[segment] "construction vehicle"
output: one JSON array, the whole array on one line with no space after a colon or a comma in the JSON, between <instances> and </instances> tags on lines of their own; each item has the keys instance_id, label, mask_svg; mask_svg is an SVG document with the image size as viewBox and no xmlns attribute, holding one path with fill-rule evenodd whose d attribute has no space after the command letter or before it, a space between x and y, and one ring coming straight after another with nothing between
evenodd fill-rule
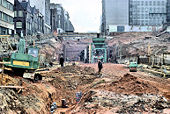
<instances>
[{"instance_id":1,"label":"construction vehicle","mask_svg":"<svg viewBox=\"0 0 170 114\"><path fill-rule=\"evenodd\" d=\"M5 64L5 67L10 68L15 72L18 72L23 73L23 77L26 78L33 79L35 81L42 80L42 76L38 73L36 72L38 68L39 70L40 65L40 61L41 55L39 53L39 48L35 47L36 46L31 46L27 48L26 49L26 44L24 39L21 38L18 45L18 51L14 53L13 52L10 58L4 58L4 62L8 62L9 63Z\"/></svg>"},{"instance_id":2,"label":"construction vehicle","mask_svg":"<svg viewBox=\"0 0 170 114\"><path fill-rule=\"evenodd\" d=\"M129 67L129 71L132 72L137 72L137 68L138 66L137 62L130 62Z\"/></svg>"}]
</instances>

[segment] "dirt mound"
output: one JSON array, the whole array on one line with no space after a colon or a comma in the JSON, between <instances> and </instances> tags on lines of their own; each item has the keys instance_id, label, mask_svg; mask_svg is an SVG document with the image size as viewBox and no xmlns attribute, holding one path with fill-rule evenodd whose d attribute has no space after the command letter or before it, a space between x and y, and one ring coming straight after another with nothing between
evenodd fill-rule
<instances>
[{"instance_id":1,"label":"dirt mound","mask_svg":"<svg viewBox=\"0 0 170 114\"><path fill-rule=\"evenodd\" d=\"M23 113L30 113L32 112L36 113L41 112L45 113L47 111L45 111L46 106L45 106L44 102L40 101L41 100L37 98L37 96L30 95L26 96L22 96L12 90L6 89L0 89L0 113L3 114L8 114L12 113L10 114Z\"/></svg>"},{"instance_id":2,"label":"dirt mound","mask_svg":"<svg viewBox=\"0 0 170 114\"><path fill-rule=\"evenodd\" d=\"M73 66L67 66L60 68L57 69L57 72L65 73L69 73L80 74L91 75L95 74L95 69L90 67L82 67L71 65Z\"/></svg>"},{"instance_id":3,"label":"dirt mound","mask_svg":"<svg viewBox=\"0 0 170 114\"><path fill-rule=\"evenodd\" d=\"M70 105L70 106L76 103L75 100L75 96L76 92L81 91L85 90L84 89L84 85L85 86L92 83L96 78L96 77L89 75L85 76L81 75L76 75L76 74L73 76L66 77L64 76L55 76L55 78L51 81L48 82L52 85L52 86L56 88L57 94L57 98L55 100L61 104L61 99L66 99L68 105Z\"/></svg>"},{"instance_id":4,"label":"dirt mound","mask_svg":"<svg viewBox=\"0 0 170 114\"><path fill-rule=\"evenodd\" d=\"M112 91L118 93L130 94L134 94L138 95L150 93L155 94L156 94L160 91L155 87L153 86L148 82L144 81L134 76L129 74L125 74L120 80L113 82L112 83L108 85L104 85L104 87L101 87L109 91ZM99 88L101 88L100 86Z\"/></svg>"}]
</instances>

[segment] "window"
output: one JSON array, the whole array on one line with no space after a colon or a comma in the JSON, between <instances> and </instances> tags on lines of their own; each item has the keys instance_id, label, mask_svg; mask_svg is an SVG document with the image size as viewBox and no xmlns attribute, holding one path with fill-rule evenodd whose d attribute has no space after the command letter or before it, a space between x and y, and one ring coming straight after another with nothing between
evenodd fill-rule
<instances>
[{"instance_id":1,"label":"window","mask_svg":"<svg viewBox=\"0 0 170 114\"><path fill-rule=\"evenodd\" d=\"M13 23L13 18L9 16L9 21L12 25Z\"/></svg>"},{"instance_id":2,"label":"window","mask_svg":"<svg viewBox=\"0 0 170 114\"><path fill-rule=\"evenodd\" d=\"M23 12L22 11L18 11L18 17L23 17Z\"/></svg>"},{"instance_id":3,"label":"window","mask_svg":"<svg viewBox=\"0 0 170 114\"><path fill-rule=\"evenodd\" d=\"M164 10L166 9L162 8L162 12L166 11Z\"/></svg>"},{"instance_id":4,"label":"window","mask_svg":"<svg viewBox=\"0 0 170 114\"><path fill-rule=\"evenodd\" d=\"M162 1L162 5L164 6L164 1Z\"/></svg>"},{"instance_id":5,"label":"window","mask_svg":"<svg viewBox=\"0 0 170 114\"><path fill-rule=\"evenodd\" d=\"M2 5L7 8L7 1L6 0L2 0L3 5L2 3Z\"/></svg>"},{"instance_id":6,"label":"window","mask_svg":"<svg viewBox=\"0 0 170 114\"><path fill-rule=\"evenodd\" d=\"M160 6L160 1L157 1L157 5Z\"/></svg>"},{"instance_id":7,"label":"window","mask_svg":"<svg viewBox=\"0 0 170 114\"><path fill-rule=\"evenodd\" d=\"M28 53L28 54L33 56L34 57L38 57L38 49L33 48L29 48Z\"/></svg>"},{"instance_id":8,"label":"window","mask_svg":"<svg viewBox=\"0 0 170 114\"><path fill-rule=\"evenodd\" d=\"M2 19L2 12L0 12L0 19Z\"/></svg>"},{"instance_id":9,"label":"window","mask_svg":"<svg viewBox=\"0 0 170 114\"><path fill-rule=\"evenodd\" d=\"M14 11L14 17L17 17L17 11Z\"/></svg>"},{"instance_id":10,"label":"window","mask_svg":"<svg viewBox=\"0 0 170 114\"><path fill-rule=\"evenodd\" d=\"M149 1L149 5L152 6L152 1Z\"/></svg>"},{"instance_id":11,"label":"window","mask_svg":"<svg viewBox=\"0 0 170 114\"><path fill-rule=\"evenodd\" d=\"M22 28L22 22L16 22L16 28Z\"/></svg>"},{"instance_id":12,"label":"window","mask_svg":"<svg viewBox=\"0 0 170 114\"><path fill-rule=\"evenodd\" d=\"M13 5L10 3L8 3L8 9L12 11L13 11Z\"/></svg>"},{"instance_id":13,"label":"window","mask_svg":"<svg viewBox=\"0 0 170 114\"><path fill-rule=\"evenodd\" d=\"M0 0L0 4L2 4L2 6L12 11L13 11L13 4L12 4L6 0Z\"/></svg>"},{"instance_id":14,"label":"window","mask_svg":"<svg viewBox=\"0 0 170 114\"><path fill-rule=\"evenodd\" d=\"M4 21L8 21L8 19L7 15L3 13L2 16Z\"/></svg>"}]
</instances>

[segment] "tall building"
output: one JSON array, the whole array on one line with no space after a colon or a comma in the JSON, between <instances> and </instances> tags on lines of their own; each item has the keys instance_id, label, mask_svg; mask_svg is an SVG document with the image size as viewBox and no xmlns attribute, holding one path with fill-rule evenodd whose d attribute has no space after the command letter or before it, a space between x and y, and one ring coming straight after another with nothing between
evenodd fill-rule
<instances>
[{"instance_id":1,"label":"tall building","mask_svg":"<svg viewBox=\"0 0 170 114\"><path fill-rule=\"evenodd\" d=\"M167 12L168 11L170 12L170 10L167 10L166 9L167 4L167 0L102 0L102 15L101 32L107 34L111 33L112 32L145 32L149 31L156 30L160 29L165 22L166 24ZM169 15L170 18L170 13Z\"/></svg>"},{"instance_id":2,"label":"tall building","mask_svg":"<svg viewBox=\"0 0 170 114\"><path fill-rule=\"evenodd\" d=\"M39 8L40 13L44 16L44 33L47 34L51 32L50 19L50 0L30 0L30 3L33 8L35 6L38 10Z\"/></svg>"},{"instance_id":3,"label":"tall building","mask_svg":"<svg viewBox=\"0 0 170 114\"><path fill-rule=\"evenodd\" d=\"M14 25L13 21L14 15L13 7L14 5L14 0L0 0L0 35L5 35L14 34Z\"/></svg>"},{"instance_id":4,"label":"tall building","mask_svg":"<svg viewBox=\"0 0 170 114\"><path fill-rule=\"evenodd\" d=\"M170 0L167 0L167 22L169 26L170 24Z\"/></svg>"},{"instance_id":5,"label":"tall building","mask_svg":"<svg viewBox=\"0 0 170 114\"><path fill-rule=\"evenodd\" d=\"M50 15L52 31L57 31L58 33L67 32L74 32L74 28L70 20L69 13L66 11L64 9L61 4L57 4L51 3L50 5L51 17Z\"/></svg>"},{"instance_id":6,"label":"tall building","mask_svg":"<svg viewBox=\"0 0 170 114\"><path fill-rule=\"evenodd\" d=\"M168 0L130 0L130 17L129 17L130 19L129 24L131 25L148 26L159 26L163 25L166 21L166 1Z\"/></svg>"},{"instance_id":7,"label":"tall building","mask_svg":"<svg viewBox=\"0 0 170 114\"><path fill-rule=\"evenodd\" d=\"M64 14L64 20L65 18L64 23L64 28L65 32L74 32L74 27L71 21L70 22L70 17L68 12L66 10Z\"/></svg>"},{"instance_id":8,"label":"tall building","mask_svg":"<svg viewBox=\"0 0 170 114\"><path fill-rule=\"evenodd\" d=\"M53 31L57 31L59 33L64 32L64 10L62 6L60 5L62 4L56 4L52 3L50 6L51 14L51 23L52 29Z\"/></svg>"},{"instance_id":9,"label":"tall building","mask_svg":"<svg viewBox=\"0 0 170 114\"><path fill-rule=\"evenodd\" d=\"M125 27L125 25L128 25L129 21L129 0L102 0L102 28L102 32L106 32L104 33L111 31L109 32L119 31L123 31Z\"/></svg>"},{"instance_id":10,"label":"tall building","mask_svg":"<svg viewBox=\"0 0 170 114\"><path fill-rule=\"evenodd\" d=\"M50 33L51 32L50 19L50 0L45 0L45 33Z\"/></svg>"},{"instance_id":11,"label":"tall building","mask_svg":"<svg viewBox=\"0 0 170 114\"><path fill-rule=\"evenodd\" d=\"M19 2L18 0L15 0L14 5L14 22L16 33L19 35L21 35L21 31L22 32L24 36L37 34L38 33L44 33L44 22L42 14L40 13L38 9L35 8L37 7L32 7L30 6L30 2L24 1Z\"/></svg>"}]
</instances>

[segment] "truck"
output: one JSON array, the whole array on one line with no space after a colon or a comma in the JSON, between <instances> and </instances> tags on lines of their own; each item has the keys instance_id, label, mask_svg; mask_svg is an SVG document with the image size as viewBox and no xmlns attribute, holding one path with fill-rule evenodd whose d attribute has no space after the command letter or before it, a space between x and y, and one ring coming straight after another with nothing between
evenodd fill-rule
<instances>
[{"instance_id":1,"label":"truck","mask_svg":"<svg viewBox=\"0 0 170 114\"><path fill-rule=\"evenodd\" d=\"M138 66L137 62L130 62L129 67L129 71L132 72L137 72L137 68Z\"/></svg>"}]
</instances>

